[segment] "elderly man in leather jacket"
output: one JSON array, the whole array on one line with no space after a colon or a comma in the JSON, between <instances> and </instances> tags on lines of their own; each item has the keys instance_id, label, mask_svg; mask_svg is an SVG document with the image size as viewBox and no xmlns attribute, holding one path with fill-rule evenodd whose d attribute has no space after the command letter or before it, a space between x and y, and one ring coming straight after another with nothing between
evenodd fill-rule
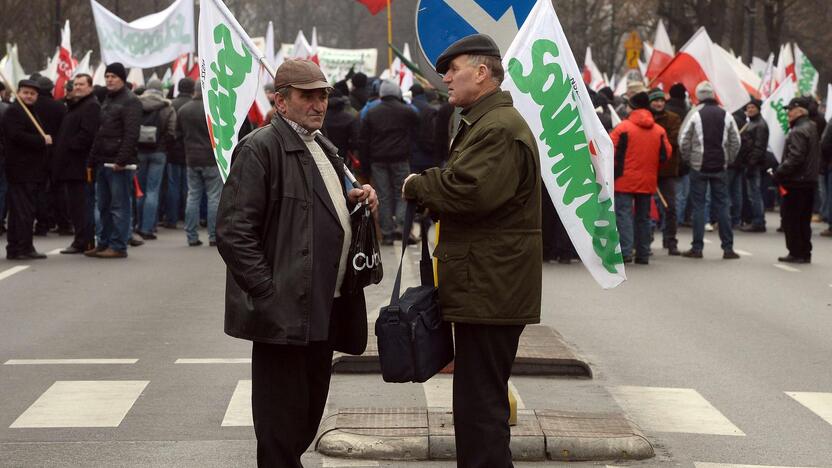
<instances>
[{"instance_id":1,"label":"elderly man in leather jacket","mask_svg":"<svg viewBox=\"0 0 832 468\"><path fill-rule=\"evenodd\" d=\"M377 205L376 193L369 185L346 191L344 185L345 168L336 148L320 134L331 88L317 65L307 60L289 60L279 67L275 79L277 112L269 124L254 131L235 147L230 173L223 190L218 211L217 234L218 249L228 268L226 295L225 332L234 337L252 341L252 406L259 466L301 467L300 457L314 439L327 400L333 350L361 354L367 342L367 318L363 292L353 295L340 291L352 234L349 213L350 206L367 200L373 210Z\"/></svg>"},{"instance_id":2,"label":"elderly man in leather jacket","mask_svg":"<svg viewBox=\"0 0 832 468\"><path fill-rule=\"evenodd\" d=\"M741 133L741 146L738 158L742 159L746 166L745 172L747 192L751 207L751 224L741 226L740 230L746 232L766 232L764 207L761 190L761 177L766 168L767 160L766 155L769 137L768 127L760 112L762 104L761 100L753 99L746 105L747 124Z\"/></svg>"}]
</instances>

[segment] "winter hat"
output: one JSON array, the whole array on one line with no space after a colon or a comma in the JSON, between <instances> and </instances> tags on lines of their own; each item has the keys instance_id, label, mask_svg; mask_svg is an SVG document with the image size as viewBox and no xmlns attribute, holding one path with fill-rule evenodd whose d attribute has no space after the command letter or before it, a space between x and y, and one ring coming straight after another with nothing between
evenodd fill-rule
<instances>
[{"instance_id":1,"label":"winter hat","mask_svg":"<svg viewBox=\"0 0 832 468\"><path fill-rule=\"evenodd\" d=\"M194 94L195 84L194 80L188 77L180 79L177 86L180 94Z\"/></svg>"},{"instance_id":2,"label":"winter hat","mask_svg":"<svg viewBox=\"0 0 832 468\"><path fill-rule=\"evenodd\" d=\"M762 106L762 101L756 98L753 98L752 96L751 100L745 105L754 105L759 110L761 110Z\"/></svg>"},{"instance_id":3,"label":"winter hat","mask_svg":"<svg viewBox=\"0 0 832 468\"><path fill-rule=\"evenodd\" d=\"M42 92L47 93L51 93L54 87L54 83L49 78L44 76L40 76L36 81Z\"/></svg>"},{"instance_id":4,"label":"winter hat","mask_svg":"<svg viewBox=\"0 0 832 468\"><path fill-rule=\"evenodd\" d=\"M421 95L425 93L425 91L422 85L417 83L411 86L410 90L413 96Z\"/></svg>"},{"instance_id":5,"label":"winter hat","mask_svg":"<svg viewBox=\"0 0 832 468\"><path fill-rule=\"evenodd\" d=\"M663 90L659 88L654 88L650 90L649 95L649 100L650 102L661 99L664 100L666 99L665 95Z\"/></svg>"},{"instance_id":6,"label":"winter hat","mask_svg":"<svg viewBox=\"0 0 832 468\"><path fill-rule=\"evenodd\" d=\"M629 99L629 104L632 109L646 109L649 107L650 101L648 94L645 92L638 92Z\"/></svg>"},{"instance_id":7,"label":"winter hat","mask_svg":"<svg viewBox=\"0 0 832 468\"><path fill-rule=\"evenodd\" d=\"M351 81L354 88L366 88L368 79L366 74L359 72L352 76Z\"/></svg>"},{"instance_id":8,"label":"winter hat","mask_svg":"<svg viewBox=\"0 0 832 468\"><path fill-rule=\"evenodd\" d=\"M127 82L127 72L123 64L117 62L108 65L105 70L105 76L107 73L111 73L119 77L123 82Z\"/></svg>"},{"instance_id":9,"label":"winter hat","mask_svg":"<svg viewBox=\"0 0 832 468\"><path fill-rule=\"evenodd\" d=\"M715 99L715 95L713 87L710 82L706 81L701 81L697 86L695 90L695 94L698 101L702 101L708 99Z\"/></svg>"},{"instance_id":10,"label":"winter hat","mask_svg":"<svg viewBox=\"0 0 832 468\"><path fill-rule=\"evenodd\" d=\"M647 89L643 82L636 80L628 81L627 86L627 93L631 93L634 94L643 92L647 93Z\"/></svg>"},{"instance_id":11,"label":"winter hat","mask_svg":"<svg viewBox=\"0 0 832 468\"><path fill-rule=\"evenodd\" d=\"M685 99L686 95L686 89L684 85L680 83L677 83L670 87L669 92L670 97L676 99Z\"/></svg>"},{"instance_id":12,"label":"winter hat","mask_svg":"<svg viewBox=\"0 0 832 468\"><path fill-rule=\"evenodd\" d=\"M161 92L162 90L162 84L160 80L158 79L152 79L146 83L146 90L153 90Z\"/></svg>"},{"instance_id":13,"label":"winter hat","mask_svg":"<svg viewBox=\"0 0 832 468\"><path fill-rule=\"evenodd\" d=\"M379 91L379 96L382 98L390 96L402 99L401 90L398 85L388 80L384 80L381 84Z\"/></svg>"}]
</instances>

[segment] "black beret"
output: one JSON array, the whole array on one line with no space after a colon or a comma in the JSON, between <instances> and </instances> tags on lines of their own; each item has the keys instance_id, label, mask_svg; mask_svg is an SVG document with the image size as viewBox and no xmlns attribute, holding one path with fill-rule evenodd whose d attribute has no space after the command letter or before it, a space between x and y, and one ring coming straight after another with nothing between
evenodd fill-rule
<instances>
[{"instance_id":1,"label":"black beret","mask_svg":"<svg viewBox=\"0 0 832 468\"><path fill-rule=\"evenodd\" d=\"M17 88L19 89L25 87L33 89L38 91L38 93L41 89L37 82L33 80L29 79L24 79L19 81Z\"/></svg>"},{"instance_id":2,"label":"black beret","mask_svg":"<svg viewBox=\"0 0 832 468\"><path fill-rule=\"evenodd\" d=\"M475 34L463 38L450 45L438 58L436 64L436 71L442 75L448 71L451 61L459 55L477 55L501 58L500 50L492 38L483 34Z\"/></svg>"},{"instance_id":3,"label":"black beret","mask_svg":"<svg viewBox=\"0 0 832 468\"><path fill-rule=\"evenodd\" d=\"M798 107L804 108L808 111L810 104L810 99L803 97L794 97L789 103L787 107L788 111Z\"/></svg>"}]
</instances>

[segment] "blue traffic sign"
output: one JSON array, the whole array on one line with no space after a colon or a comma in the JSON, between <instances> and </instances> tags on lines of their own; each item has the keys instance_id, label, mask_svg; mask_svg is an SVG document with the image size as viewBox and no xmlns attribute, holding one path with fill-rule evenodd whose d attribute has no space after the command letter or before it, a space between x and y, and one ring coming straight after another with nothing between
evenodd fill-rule
<instances>
[{"instance_id":1,"label":"blue traffic sign","mask_svg":"<svg viewBox=\"0 0 832 468\"><path fill-rule=\"evenodd\" d=\"M420 0L417 7L416 20L416 29L419 46L427 59L434 67L437 58L449 46L461 38L478 33L487 34L493 38L503 53L505 52L535 4L535 0Z\"/></svg>"}]
</instances>

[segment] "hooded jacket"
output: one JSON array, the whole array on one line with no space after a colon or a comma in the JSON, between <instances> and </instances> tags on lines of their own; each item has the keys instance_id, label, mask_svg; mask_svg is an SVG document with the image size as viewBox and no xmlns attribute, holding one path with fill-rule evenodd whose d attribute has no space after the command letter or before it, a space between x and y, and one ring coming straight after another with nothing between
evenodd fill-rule
<instances>
[{"instance_id":1,"label":"hooded jacket","mask_svg":"<svg viewBox=\"0 0 832 468\"><path fill-rule=\"evenodd\" d=\"M149 146L140 146L139 150L143 152L166 151L175 146L176 138L176 111L169 100L165 99L161 92L153 89L148 89L138 98L142 105L143 118L154 112L159 112L159 139L155 147Z\"/></svg>"},{"instance_id":2,"label":"hooded jacket","mask_svg":"<svg viewBox=\"0 0 832 468\"><path fill-rule=\"evenodd\" d=\"M116 163L122 166L130 164L138 164L137 151L137 146L142 118L142 104L126 86L113 93L108 93L102 105L101 114L101 125L91 151L91 163Z\"/></svg>"},{"instance_id":3,"label":"hooded jacket","mask_svg":"<svg viewBox=\"0 0 832 468\"><path fill-rule=\"evenodd\" d=\"M712 99L704 99L696 111L691 113L684 123L680 134L679 149L682 159L694 170L709 173L716 173L725 170L727 166L733 163L736 158L740 148L740 140L738 131L734 118Z\"/></svg>"},{"instance_id":4,"label":"hooded jacket","mask_svg":"<svg viewBox=\"0 0 832 468\"><path fill-rule=\"evenodd\" d=\"M656 192L659 167L660 163L667 161L672 157L672 147L668 139L665 129L655 123L652 113L645 109L638 109L631 112L628 118L616 127L610 135L615 148L615 191L623 193L634 193L651 194Z\"/></svg>"},{"instance_id":5,"label":"hooded jacket","mask_svg":"<svg viewBox=\"0 0 832 468\"><path fill-rule=\"evenodd\" d=\"M820 140L818 136L816 124L807 116L803 116L791 123L791 127L786 139L782 160L774 175L774 180L785 187L806 188L816 187L818 179L820 161L821 159Z\"/></svg>"}]
</instances>

